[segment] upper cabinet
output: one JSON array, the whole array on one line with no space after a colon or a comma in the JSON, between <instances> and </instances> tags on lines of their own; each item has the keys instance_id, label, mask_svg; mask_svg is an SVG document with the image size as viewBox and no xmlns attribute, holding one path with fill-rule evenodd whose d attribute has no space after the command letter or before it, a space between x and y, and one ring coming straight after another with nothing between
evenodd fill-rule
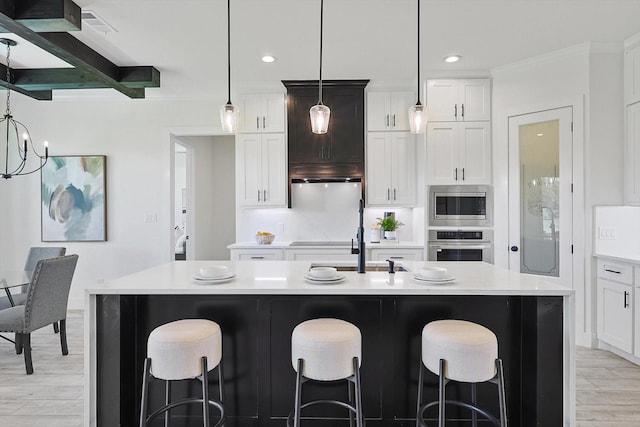
<instances>
[{"instance_id":1,"label":"upper cabinet","mask_svg":"<svg viewBox=\"0 0 640 427\"><path fill-rule=\"evenodd\" d=\"M636 102L626 107L626 143L625 166L625 199L628 204L640 204L640 102Z\"/></svg>"},{"instance_id":2,"label":"upper cabinet","mask_svg":"<svg viewBox=\"0 0 640 427\"><path fill-rule=\"evenodd\" d=\"M367 206L411 206L415 204L416 188L416 172L415 167L416 157L415 136L408 132L368 132L367 139L367 160L366 164Z\"/></svg>"},{"instance_id":3,"label":"upper cabinet","mask_svg":"<svg viewBox=\"0 0 640 427\"><path fill-rule=\"evenodd\" d=\"M490 79L434 79L427 81L427 98L426 102L428 122L441 121L489 121L491 117L491 99L490 92L491 88Z\"/></svg>"},{"instance_id":4,"label":"upper cabinet","mask_svg":"<svg viewBox=\"0 0 640 427\"><path fill-rule=\"evenodd\" d=\"M410 131L409 122L408 111L411 106L415 104L417 98L413 92L409 91L389 92L390 91L380 92L373 91L367 93L367 131Z\"/></svg>"},{"instance_id":5,"label":"upper cabinet","mask_svg":"<svg viewBox=\"0 0 640 427\"><path fill-rule=\"evenodd\" d=\"M624 68L625 101L626 105L640 101L640 45L635 46L625 49Z\"/></svg>"},{"instance_id":6,"label":"upper cabinet","mask_svg":"<svg viewBox=\"0 0 640 427\"><path fill-rule=\"evenodd\" d=\"M285 133L285 101L284 94L277 93L271 94L259 94L243 95L239 97L240 120L239 129L241 133Z\"/></svg>"},{"instance_id":7,"label":"upper cabinet","mask_svg":"<svg viewBox=\"0 0 640 427\"><path fill-rule=\"evenodd\" d=\"M286 146L284 134L275 133L273 134L246 134L238 135L236 139L236 176L237 204L243 206L266 207L285 207L287 203L286 182Z\"/></svg>"}]
</instances>

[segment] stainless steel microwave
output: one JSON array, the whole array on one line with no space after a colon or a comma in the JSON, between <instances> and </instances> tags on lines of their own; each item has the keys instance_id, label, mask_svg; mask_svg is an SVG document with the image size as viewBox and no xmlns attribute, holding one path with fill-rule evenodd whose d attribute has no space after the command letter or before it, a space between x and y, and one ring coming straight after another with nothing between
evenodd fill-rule
<instances>
[{"instance_id":1,"label":"stainless steel microwave","mask_svg":"<svg viewBox=\"0 0 640 427\"><path fill-rule=\"evenodd\" d=\"M469 185L459 186L446 186L431 186L429 190L429 226L490 226L492 223L492 208L493 202L491 186L473 186Z\"/></svg>"}]
</instances>

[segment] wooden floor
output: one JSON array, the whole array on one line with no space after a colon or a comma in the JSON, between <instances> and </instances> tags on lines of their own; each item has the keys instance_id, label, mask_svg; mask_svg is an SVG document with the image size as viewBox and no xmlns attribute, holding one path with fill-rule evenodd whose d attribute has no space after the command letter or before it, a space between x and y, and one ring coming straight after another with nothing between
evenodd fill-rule
<instances>
[{"instance_id":1,"label":"wooden floor","mask_svg":"<svg viewBox=\"0 0 640 427\"><path fill-rule=\"evenodd\" d=\"M59 336L53 334L52 328L44 328L32 334L34 374L27 376L24 369L23 355L15 355L14 346L7 342L0 342L0 426L25 427L59 427L82 426L83 398L83 312L73 310L68 317L68 333L69 355L63 357L60 351ZM608 352L578 347L577 352L577 427L640 427L640 367Z\"/></svg>"}]
</instances>

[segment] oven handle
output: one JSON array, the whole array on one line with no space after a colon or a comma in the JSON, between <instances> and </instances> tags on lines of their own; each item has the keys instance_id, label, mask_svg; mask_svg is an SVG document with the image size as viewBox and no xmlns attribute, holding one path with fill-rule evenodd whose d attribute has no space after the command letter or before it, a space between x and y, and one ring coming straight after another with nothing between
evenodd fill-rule
<instances>
[{"instance_id":1,"label":"oven handle","mask_svg":"<svg viewBox=\"0 0 640 427\"><path fill-rule=\"evenodd\" d=\"M468 244L428 244L428 247L438 250L439 249L490 249L492 245L490 244L466 245Z\"/></svg>"}]
</instances>

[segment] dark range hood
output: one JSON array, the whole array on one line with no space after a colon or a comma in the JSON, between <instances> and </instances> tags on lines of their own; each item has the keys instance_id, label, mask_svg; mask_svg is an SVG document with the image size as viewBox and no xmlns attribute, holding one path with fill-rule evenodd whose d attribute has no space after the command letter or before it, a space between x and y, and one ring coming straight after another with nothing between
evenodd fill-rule
<instances>
[{"instance_id":1,"label":"dark range hood","mask_svg":"<svg viewBox=\"0 0 640 427\"><path fill-rule=\"evenodd\" d=\"M364 164L365 160L364 147L364 89L370 80L323 80L323 103L329 107L331 111L328 132L323 135L312 134L309 109L318 102L318 80L291 81L282 81L287 90L289 199L289 207L291 207L291 182L362 182L362 192L364 198Z\"/></svg>"}]
</instances>

